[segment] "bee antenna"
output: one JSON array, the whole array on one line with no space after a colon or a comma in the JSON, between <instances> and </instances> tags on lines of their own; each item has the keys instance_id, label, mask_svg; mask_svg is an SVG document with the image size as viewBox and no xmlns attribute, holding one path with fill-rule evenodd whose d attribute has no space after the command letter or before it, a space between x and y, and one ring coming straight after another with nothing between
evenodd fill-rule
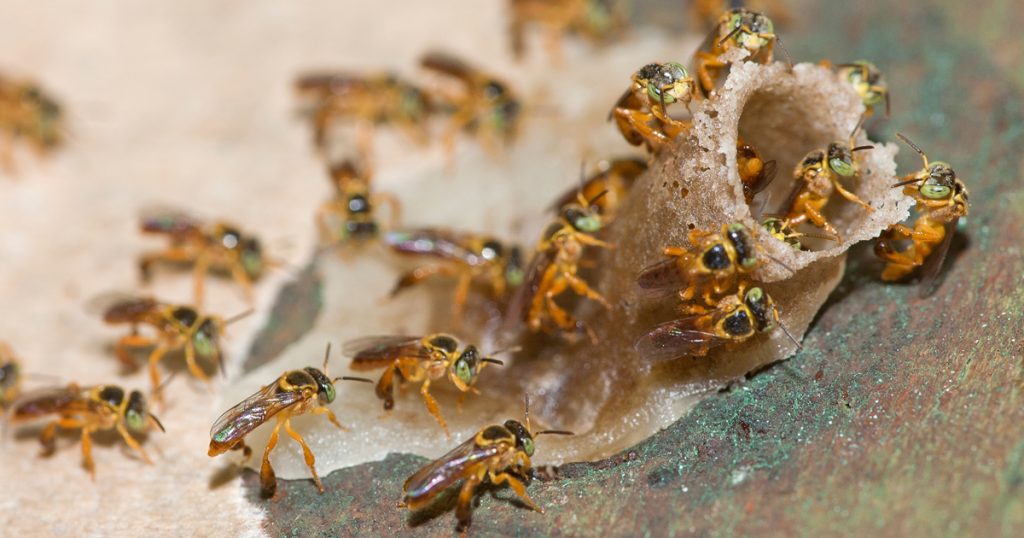
<instances>
[{"instance_id":1,"label":"bee antenna","mask_svg":"<svg viewBox=\"0 0 1024 538\"><path fill-rule=\"evenodd\" d=\"M917 152L922 158L924 164L924 168L928 168L929 164L928 159L924 151L913 142L907 137L903 134L899 132L895 135Z\"/></svg>"},{"instance_id":2,"label":"bee antenna","mask_svg":"<svg viewBox=\"0 0 1024 538\"><path fill-rule=\"evenodd\" d=\"M779 326L790 340L797 346L798 351L802 350L802 345L791 333L785 325L781 320L778 321Z\"/></svg>"},{"instance_id":3,"label":"bee antenna","mask_svg":"<svg viewBox=\"0 0 1024 538\"><path fill-rule=\"evenodd\" d=\"M851 152L855 152L860 151L874 149L874 145L865 145L861 146L858 146L851 149Z\"/></svg>"},{"instance_id":4,"label":"bee antenna","mask_svg":"<svg viewBox=\"0 0 1024 538\"><path fill-rule=\"evenodd\" d=\"M787 61L790 71L792 71L794 67L793 59L791 55L780 37L776 35L775 39L778 43L785 54L787 58Z\"/></svg>"},{"instance_id":5,"label":"bee antenna","mask_svg":"<svg viewBox=\"0 0 1024 538\"><path fill-rule=\"evenodd\" d=\"M373 380L365 378L360 377L348 376L340 376L332 379L332 383L340 380L349 381L355 381L369 383L373 383Z\"/></svg>"},{"instance_id":6,"label":"bee antenna","mask_svg":"<svg viewBox=\"0 0 1024 538\"><path fill-rule=\"evenodd\" d=\"M911 178L913 179L905 180L896 183L891 186L892 188L896 188L904 186L910 184L915 183L919 181L917 178Z\"/></svg>"},{"instance_id":7,"label":"bee antenna","mask_svg":"<svg viewBox=\"0 0 1024 538\"><path fill-rule=\"evenodd\" d=\"M537 437L537 436L546 434L569 435L575 435L575 433L570 431L564 430L543 430L533 434L533 437Z\"/></svg>"},{"instance_id":8,"label":"bee antenna","mask_svg":"<svg viewBox=\"0 0 1024 538\"><path fill-rule=\"evenodd\" d=\"M166 429L164 427L162 423L155 415L151 414L148 415L148 416L161 432L166 433Z\"/></svg>"},{"instance_id":9,"label":"bee antenna","mask_svg":"<svg viewBox=\"0 0 1024 538\"><path fill-rule=\"evenodd\" d=\"M240 313L230 317L224 320L223 325L226 326L245 318L254 313L256 311L252 308L250 308Z\"/></svg>"},{"instance_id":10,"label":"bee antenna","mask_svg":"<svg viewBox=\"0 0 1024 538\"><path fill-rule=\"evenodd\" d=\"M719 41L719 45L723 44L739 32L743 30L743 26L741 24L737 24L737 26Z\"/></svg>"},{"instance_id":11,"label":"bee antenna","mask_svg":"<svg viewBox=\"0 0 1024 538\"><path fill-rule=\"evenodd\" d=\"M607 194L608 194L609 190L605 189L590 199L586 201L589 208L591 206L598 201Z\"/></svg>"},{"instance_id":12,"label":"bee antenna","mask_svg":"<svg viewBox=\"0 0 1024 538\"><path fill-rule=\"evenodd\" d=\"M890 94L887 90L885 93L886 116L887 119L891 117L891 105Z\"/></svg>"},{"instance_id":13,"label":"bee antenna","mask_svg":"<svg viewBox=\"0 0 1024 538\"><path fill-rule=\"evenodd\" d=\"M177 377L178 371L174 371L165 379L157 386L151 391L151 394L159 394ZM222 369L224 364L221 364Z\"/></svg>"},{"instance_id":14,"label":"bee antenna","mask_svg":"<svg viewBox=\"0 0 1024 538\"><path fill-rule=\"evenodd\" d=\"M480 358L480 362L491 363L503 366L504 362L500 360L488 357Z\"/></svg>"},{"instance_id":15,"label":"bee antenna","mask_svg":"<svg viewBox=\"0 0 1024 538\"><path fill-rule=\"evenodd\" d=\"M793 275L797 272L779 259L766 252L762 252L765 256L777 264L783 267Z\"/></svg>"},{"instance_id":16,"label":"bee antenna","mask_svg":"<svg viewBox=\"0 0 1024 538\"><path fill-rule=\"evenodd\" d=\"M525 392L524 397L525 406L524 404L525 409L524 413L527 432L531 431L530 421L529 414L529 394Z\"/></svg>"},{"instance_id":17,"label":"bee antenna","mask_svg":"<svg viewBox=\"0 0 1024 538\"><path fill-rule=\"evenodd\" d=\"M326 376L327 374L327 368L329 360L330 353L332 345L330 341L326 345L325 353L323 363L323 370Z\"/></svg>"}]
</instances>

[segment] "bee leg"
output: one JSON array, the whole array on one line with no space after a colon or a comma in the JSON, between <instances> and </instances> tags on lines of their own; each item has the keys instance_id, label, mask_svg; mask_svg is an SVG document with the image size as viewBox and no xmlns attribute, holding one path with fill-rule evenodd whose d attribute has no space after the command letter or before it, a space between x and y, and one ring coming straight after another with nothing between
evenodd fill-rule
<instances>
[{"instance_id":1,"label":"bee leg","mask_svg":"<svg viewBox=\"0 0 1024 538\"><path fill-rule=\"evenodd\" d=\"M649 113L620 107L615 109L614 113L621 132L623 123L632 134L627 136L624 131L623 134L627 141L634 145L639 145L639 143L633 143L633 140L640 140L645 141L656 147L671 141L671 138L659 129L653 128L647 123L655 117Z\"/></svg>"},{"instance_id":2,"label":"bee leg","mask_svg":"<svg viewBox=\"0 0 1024 538\"><path fill-rule=\"evenodd\" d=\"M726 63L719 61L715 54L705 51L697 51L696 70L699 82L704 94L709 95L714 90L715 82L710 72L712 69L717 70L725 66Z\"/></svg>"},{"instance_id":3,"label":"bee leg","mask_svg":"<svg viewBox=\"0 0 1024 538\"><path fill-rule=\"evenodd\" d=\"M527 322L532 332L537 332L542 327L542 317L546 304L548 304L547 293L541 293L538 291L531 300L531 306L527 316ZM537 290L550 290L553 286L558 270L557 264L553 264L546 269Z\"/></svg>"},{"instance_id":4,"label":"bee leg","mask_svg":"<svg viewBox=\"0 0 1024 538\"><path fill-rule=\"evenodd\" d=\"M682 121L671 117L660 105L655 105L651 107L651 113L662 125L661 130L669 140L673 139L683 132L689 129L693 125L689 122Z\"/></svg>"},{"instance_id":5,"label":"bee leg","mask_svg":"<svg viewBox=\"0 0 1024 538\"><path fill-rule=\"evenodd\" d=\"M134 331L138 330L133 326L133 332L121 338L115 345L115 355L124 367L130 369L136 369L137 365L131 352L131 348L138 348L147 347L153 345L153 339L139 335Z\"/></svg>"},{"instance_id":6,"label":"bee leg","mask_svg":"<svg viewBox=\"0 0 1024 538\"><path fill-rule=\"evenodd\" d=\"M378 192L371 195L371 202L377 206L387 205L389 209L389 216L388 221L390 230L395 230L401 226L401 204L398 198L388 193Z\"/></svg>"},{"instance_id":7,"label":"bee leg","mask_svg":"<svg viewBox=\"0 0 1024 538\"><path fill-rule=\"evenodd\" d=\"M300 444L302 448L306 465L310 469L315 485L322 494L325 490L315 469L315 456L303 438L290 427L290 419L286 418L283 422L287 434Z\"/></svg>"},{"instance_id":8,"label":"bee leg","mask_svg":"<svg viewBox=\"0 0 1024 538\"><path fill-rule=\"evenodd\" d=\"M563 277L577 294L588 298L599 303L606 309L611 309L611 306L605 298L598 292L592 289L585 281L574 274L573 274L567 272L563 273Z\"/></svg>"},{"instance_id":9,"label":"bee leg","mask_svg":"<svg viewBox=\"0 0 1024 538\"><path fill-rule=\"evenodd\" d=\"M243 454L243 458L242 463L247 462L252 455L252 448L245 444L244 439L240 439L230 450L241 450Z\"/></svg>"},{"instance_id":10,"label":"bee leg","mask_svg":"<svg viewBox=\"0 0 1024 538\"><path fill-rule=\"evenodd\" d=\"M320 247L327 247L331 246L339 241L339 239L330 226L328 221L330 216L335 213L332 209L331 202L325 202L318 210L316 214L316 223L320 238Z\"/></svg>"},{"instance_id":11,"label":"bee leg","mask_svg":"<svg viewBox=\"0 0 1024 538\"><path fill-rule=\"evenodd\" d=\"M162 343L161 343L152 351L148 359L151 382L154 390L153 396L154 400L162 402L162 392L160 388L161 382L159 371L157 365L167 351L167 345Z\"/></svg>"},{"instance_id":12,"label":"bee leg","mask_svg":"<svg viewBox=\"0 0 1024 538\"><path fill-rule=\"evenodd\" d=\"M403 290L418 284L427 279L435 275L450 276L453 272L450 267L439 265L429 265L418 267L402 275L395 284L390 293L390 297L394 297Z\"/></svg>"},{"instance_id":13,"label":"bee leg","mask_svg":"<svg viewBox=\"0 0 1024 538\"><path fill-rule=\"evenodd\" d=\"M819 228L823 228L826 232L835 237L837 242L841 241L841 237L837 230L826 220L822 213L815 208L808 204L803 207L804 211L803 216L813 224Z\"/></svg>"},{"instance_id":14,"label":"bee leg","mask_svg":"<svg viewBox=\"0 0 1024 538\"><path fill-rule=\"evenodd\" d=\"M855 194L845 189L838 180L833 180L833 183L837 191L842 196L849 201L857 204L863 207L869 212L875 212L874 208L862 200Z\"/></svg>"},{"instance_id":15,"label":"bee leg","mask_svg":"<svg viewBox=\"0 0 1024 538\"><path fill-rule=\"evenodd\" d=\"M91 478L95 481L95 467L91 452L91 437L90 435L93 427L89 426L82 427L81 439L83 458L83 463L85 467L90 474ZM63 423L62 426L67 427Z\"/></svg>"},{"instance_id":16,"label":"bee leg","mask_svg":"<svg viewBox=\"0 0 1024 538\"><path fill-rule=\"evenodd\" d=\"M453 323L456 328L461 327L465 303L466 303L472 280L472 274L467 271L463 271L460 275L457 283L453 301L452 313L453 317Z\"/></svg>"},{"instance_id":17,"label":"bee leg","mask_svg":"<svg viewBox=\"0 0 1024 538\"><path fill-rule=\"evenodd\" d=\"M397 365L397 360L383 372L376 386L375 390L378 397L384 401L384 409L389 410L393 408L394 404L394 376Z\"/></svg>"},{"instance_id":18,"label":"bee leg","mask_svg":"<svg viewBox=\"0 0 1024 538\"><path fill-rule=\"evenodd\" d=\"M684 304L679 307L681 313L688 316L693 315L703 315L707 313L707 310L704 306L696 304Z\"/></svg>"},{"instance_id":19,"label":"bee leg","mask_svg":"<svg viewBox=\"0 0 1024 538\"><path fill-rule=\"evenodd\" d=\"M535 503L528 495L524 484L518 479L506 472L497 473L489 472L489 478L490 482L496 485L507 482L508 484L520 499L523 502L530 508L540 513L544 513L544 510Z\"/></svg>"},{"instance_id":20,"label":"bee leg","mask_svg":"<svg viewBox=\"0 0 1024 538\"><path fill-rule=\"evenodd\" d=\"M232 277L243 289L244 296L249 305L255 304L255 300L254 295L252 281L240 263L233 264L231 269Z\"/></svg>"},{"instance_id":21,"label":"bee leg","mask_svg":"<svg viewBox=\"0 0 1024 538\"><path fill-rule=\"evenodd\" d=\"M313 131L314 145L319 153L325 153L327 142L327 134L329 126L332 120L333 110L329 104L323 104L316 108L313 119Z\"/></svg>"},{"instance_id":22,"label":"bee leg","mask_svg":"<svg viewBox=\"0 0 1024 538\"><path fill-rule=\"evenodd\" d=\"M127 445L138 453L145 463L149 464L153 463L141 445L130 435L122 421L119 420L116 424L116 429L122 437Z\"/></svg>"},{"instance_id":23,"label":"bee leg","mask_svg":"<svg viewBox=\"0 0 1024 538\"><path fill-rule=\"evenodd\" d=\"M577 237L578 241L586 245L602 248L610 249L614 249L616 245L602 241L592 236L585 234L578 234Z\"/></svg>"},{"instance_id":24,"label":"bee leg","mask_svg":"<svg viewBox=\"0 0 1024 538\"><path fill-rule=\"evenodd\" d=\"M450 432L445 421L440 413L438 404L435 398L429 393L430 379L428 378L423 383L420 391L428 410L441 426L445 433L447 438L451 438Z\"/></svg>"},{"instance_id":25,"label":"bee leg","mask_svg":"<svg viewBox=\"0 0 1024 538\"><path fill-rule=\"evenodd\" d=\"M568 282L563 279L557 279L544 296L547 309L549 315L556 325L564 331L570 332L576 330L576 324L574 319L562 308L555 302L555 298L562 293L568 288Z\"/></svg>"},{"instance_id":26,"label":"bee leg","mask_svg":"<svg viewBox=\"0 0 1024 538\"><path fill-rule=\"evenodd\" d=\"M188 342L184 345L186 364L192 375L204 382L211 383L210 379L204 371L199 366L197 362L195 348L192 342Z\"/></svg>"},{"instance_id":27,"label":"bee leg","mask_svg":"<svg viewBox=\"0 0 1024 538\"><path fill-rule=\"evenodd\" d=\"M456 113L452 117L442 137L444 151L446 155L447 167L450 169L454 167L455 148L456 139L459 133L467 127L474 120L472 110L464 106L460 106Z\"/></svg>"},{"instance_id":28,"label":"bee leg","mask_svg":"<svg viewBox=\"0 0 1024 538\"><path fill-rule=\"evenodd\" d=\"M339 429L343 431L348 431L348 428L341 424L332 410L326 407L318 407L311 412L314 414L323 414L327 415L327 419L334 425Z\"/></svg>"},{"instance_id":29,"label":"bee leg","mask_svg":"<svg viewBox=\"0 0 1024 538\"><path fill-rule=\"evenodd\" d=\"M195 261L193 271L193 281L195 303L197 308L202 308L204 296L204 286L206 274L209 268L209 258L205 255L199 255Z\"/></svg>"},{"instance_id":30,"label":"bee leg","mask_svg":"<svg viewBox=\"0 0 1024 538\"><path fill-rule=\"evenodd\" d=\"M58 426L63 426L62 422L70 419L58 419L49 423L43 430L40 435L40 442L43 447L42 455L47 456L52 454L55 450L55 437ZM77 424L68 427L76 427L81 426Z\"/></svg>"},{"instance_id":31,"label":"bee leg","mask_svg":"<svg viewBox=\"0 0 1024 538\"><path fill-rule=\"evenodd\" d=\"M473 507L472 503L476 488L483 480L486 475L486 469L481 465L478 470L466 478L460 490L456 507L456 516L458 523L458 529L464 532L468 529L471 524L472 512Z\"/></svg>"},{"instance_id":32,"label":"bee leg","mask_svg":"<svg viewBox=\"0 0 1024 538\"><path fill-rule=\"evenodd\" d=\"M279 417L265 448L260 471L260 475L261 487L265 495L270 496L274 494L277 485L276 476L270 462L269 458L271 451L275 448L279 438L279 431L284 419L283 417Z\"/></svg>"}]
</instances>

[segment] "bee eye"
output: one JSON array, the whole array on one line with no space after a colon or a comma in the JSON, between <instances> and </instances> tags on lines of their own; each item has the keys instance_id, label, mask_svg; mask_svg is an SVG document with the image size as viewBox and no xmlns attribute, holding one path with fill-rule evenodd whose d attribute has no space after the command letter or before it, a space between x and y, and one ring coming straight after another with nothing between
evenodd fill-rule
<instances>
[{"instance_id":1,"label":"bee eye","mask_svg":"<svg viewBox=\"0 0 1024 538\"><path fill-rule=\"evenodd\" d=\"M850 177L854 175L854 170L853 163L841 158L836 157L829 160L829 165L831 169L841 176L846 177Z\"/></svg>"},{"instance_id":2,"label":"bee eye","mask_svg":"<svg viewBox=\"0 0 1024 538\"><path fill-rule=\"evenodd\" d=\"M326 403L330 403L334 401L336 397L336 392L334 386L330 384L326 384L321 387L321 393L320 398L324 400Z\"/></svg>"},{"instance_id":3,"label":"bee eye","mask_svg":"<svg viewBox=\"0 0 1024 538\"><path fill-rule=\"evenodd\" d=\"M919 190L924 197L931 199L942 199L948 197L952 190L947 186L924 183Z\"/></svg>"},{"instance_id":4,"label":"bee eye","mask_svg":"<svg viewBox=\"0 0 1024 538\"><path fill-rule=\"evenodd\" d=\"M463 360L458 360L455 365L455 372L460 381L466 384L471 384L473 377L472 371L467 361Z\"/></svg>"},{"instance_id":5,"label":"bee eye","mask_svg":"<svg viewBox=\"0 0 1024 538\"><path fill-rule=\"evenodd\" d=\"M647 91L649 96L653 99L657 101L661 101L661 95L662 93L660 87L655 83L651 82L647 84Z\"/></svg>"},{"instance_id":6,"label":"bee eye","mask_svg":"<svg viewBox=\"0 0 1024 538\"><path fill-rule=\"evenodd\" d=\"M142 431L145 426L145 422L143 416L135 410L128 410L125 416L125 421L128 428L134 431Z\"/></svg>"},{"instance_id":7,"label":"bee eye","mask_svg":"<svg viewBox=\"0 0 1024 538\"><path fill-rule=\"evenodd\" d=\"M535 449L534 443L532 438L526 437L522 439L523 449L526 452L527 456L533 456Z\"/></svg>"}]
</instances>

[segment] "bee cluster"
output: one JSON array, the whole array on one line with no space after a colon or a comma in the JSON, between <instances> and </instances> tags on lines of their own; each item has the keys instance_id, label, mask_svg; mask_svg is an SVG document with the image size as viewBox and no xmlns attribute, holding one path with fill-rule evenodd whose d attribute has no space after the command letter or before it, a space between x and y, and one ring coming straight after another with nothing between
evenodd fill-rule
<instances>
[{"instance_id":1,"label":"bee cluster","mask_svg":"<svg viewBox=\"0 0 1024 538\"><path fill-rule=\"evenodd\" d=\"M516 92L496 76L446 53L428 52L419 63L436 81L422 88L391 73L314 73L298 77L295 86L335 193L315 215L323 250L350 251L374 242L423 264L401 275L390 292L392 296L430 279L453 279L451 331L461 331L469 294L480 293L501 310L501 333L512 354L529 335L546 335L548 344L602 339L591 319L615 307L585 271L604 253L621 247L608 233L628 210L633 190L664 157L700 137L692 108L710 109L727 99L726 76L750 63L790 72L802 68L775 62L777 38L771 18L739 7L725 12L693 58L693 74L676 61L648 63L634 73L627 89L610 109L609 118L628 144L643 148L645 157L611 158L552 203L556 213L530 253L502 238L439 227L403 228L397 199L373 188L372 140L375 127L396 128L420 146L436 138L428 123L440 115L446 122L440 141L450 154L460 134L472 135L488 153L499 155L516 137L524 106ZM864 123L882 105L889 116L889 89L880 71L867 61L824 67L855 90L865 112L848 137L808 151L797 163L776 213L765 213L767 187L779 185L777 160L761 144L736 132L734 168L745 205L762 205L753 219L726 219L689 230L683 244L664 244L652 255L663 258L639 271L629 285L638 292L670 292L679 317L648 326L632 338L638 361L648 363L703 356L758 340L778 328L799 348L799 333L788 330L766 285L755 277L768 267L783 280L801 270L774 253L823 251L848 239L832 217L838 204L867 215L880 209L859 185L862 155L875 149L861 132ZM254 304L253 287L267 270L283 264L265 253L260 240L231 223L165 210L143 216L140 231L166 238L166 248L140 255L139 272L147 281L158 264L188 265L193 269L194 299L186 304L141 295L104 298L103 321L130 328L114 345L114 355L127 367L136 368L139 352L144 352L153 390L150 396L114 385L66 386L23 393L19 362L7 345L0 345L0 399L12 424L50 418L40 437L45 449L52 452L57 429L81 429L84 464L93 474L90 434L113 429L147 462L151 460L134 435L164 426L150 411L149 399L162 403L161 359L180 350L193 376L210 383L209 368L224 369L220 342L228 325L253 310L226 318L203 311L205 277L210 272L227 273ZM464 395L480 393L475 384L486 366L510 368L508 364L451 333L420 336L373 335L347 342L342 348L354 371L382 371L378 380L329 376L330 344L320 366L288 371L224 413L212 426L209 456L236 450L252 455L245 436L269 420L275 422L259 468L263 491L272 496L278 484L269 458L283 432L300 444L315 485L323 491L312 450L289 421L300 414L323 414L336 427L344 429L331 409L341 379L372 383L385 410L395 407L395 387L418 383L424 404L448 438L452 437L430 386L445 379ZM902 280L921 269L929 291L960 218L968 213L967 189L947 162L931 161L909 138L898 136L922 156L922 168L889 182L916 205L918 216L911 225L887 222L874 250L885 263L882 280ZM461 527L468 527L475 488L482 483L507 484L528 507L542 511L527 494L535 436L571 432L533 429L527 419L488 426L441 458L416 472L404 485L404 504L415 511L457 481L464 480L456 511ZM613 35L622 27L621 14L599 0L511 0L513 51L523 52L525 28L539 23L553 36L569 32L595 38ZM33 85L0 80L0 128L44 152L60 141L60 108ZM356 156L338 160L329 157L338 124L359 129ZM377 208L389 205L389 223L379 222ZM682 196L707 196L684 188Z\"/></svg>"}]
</instances>

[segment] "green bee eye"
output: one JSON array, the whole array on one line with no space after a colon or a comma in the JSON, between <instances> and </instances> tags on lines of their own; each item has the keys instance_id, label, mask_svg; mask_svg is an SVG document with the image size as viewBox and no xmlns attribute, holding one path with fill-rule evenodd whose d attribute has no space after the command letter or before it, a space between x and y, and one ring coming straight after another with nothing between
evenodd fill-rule
<instances>
[{"instance_id":1,"label":"green bee eye","mask_svg":"<svg viewBox=\"0 0 1024 538\"><path fill-rule=\"evenodd\" d=\"M535 450L534 441L530 438L527 437L523 439L523 448L527 455L532 457Z\"/></svg>"},{"instance_id":2,"label":"green bee eye","mask_svg":"<svg viewBox=\"0 0 1024 538\"><path fill-rule=\"evenodd\" d=\"M129 410L125 416L126 424L129 429L135 431L142 431L145 426L144 418L137 411Z\"/></svg>"},{"instance_id":3,"label":"green bee eye","mask_svg":"<svg viewBox=\"0 0 1024 538\"><path fill-rule=\"evenodd\" d=\"M931 199L940 199L948 197L952 191L948 186L936 185L924 183L919 190L924 197Z\"/></svg>"},{"instance_id":4,"label":"green bee eye","mask_svg":"<svg viewBox=\"0 0 1024 538\"><path fill-rule=\"evenodd\" d=\"M839 175L845 177L850 177L854 175L854 168L852 162L846 161L840 158L833 158L829 160L829 167Z\"/></svg>"},{"instance_id":5,"label":"green bee eye","mask_svg":"<svg viewBox=\"0 0 1024 538\"><path fill-rule=\"evenodd\" d=\"M336 392L334 386L330 384L324 384L321 388L323 394L322 398L326 403L330 403L334 401L336 397Z\"/></svg>"},{"instance_id":6,"label":"green bee eye","mask_svg":"<svg viewBox=\"0 0 1024 538\"><path fill-rule=\"evenodd\" d=\"M263 267L262 259L259 254L252 252L246 252L242 257L242 263L245 270L248 275L255 278L261 274Z\"/></svg>"},{"instance_id":7,"label":"green bee eye","mask_svg":"<svg viewBox=\"0 0 1024 538\"><path fill-rule=\"evenodd\" d=\"M600 219L594 215L590 215L578 218L573 223L574 227L578 230L589 233L597 232L601 227Z\"/></svg>"},{"instance_id":8,"label":"green bee eye","mask_svg":"<svg viewBox=\"0 0 1024 538\"><path fill-rule=\"evenodd\" d=\"M763 293L762 288L756 287L751 289L747 293L747 297L748 301L753 302L760 302L763 297Z\"/></svg>"},{"instance_id":9,"label":"green bee eye","mask_svg":"<svg viewBox=\"0 0 1024 538\"><path fill-rule=\"evenodd\" d=\"M525 277L523 270L517 267L507 269L505 277L508 285L512 287L517 287L522 284Z\"/></svg>"},{"instance_id":10,"label":"green bee eye","mask_svg":"<svg viewBox=\"0 0 1024 538\"><path fill-rule=\"evenodd\" d=\"M465 360L458 360L455 365L455 373L459 380L468 385L472 383L473 375L470 366Z\"/></svg>"},{"instance_id":11,"label":"green bee eye","mask_svg":"<svg viewBox=\"0 0 1024 538\"><path fill-rule=\"evenodd\" d=\"M647 91L649 96L654 100L660 102L662 98L662 93L660 89L656 83L651 82L647 84ZM666 95L665 100L666 104L671 102L671 97Z\"/></svg>"},{"instance_id":12,"label":"green bee eye","mask_svg":"<svg viewBox=\"0 0 1024 538\"><path fill-rule=\"evenodd\" d=\"M217 351L215 343L205 332L199 330L193 337L193 344L197 354L202 357L209 357L215 354Z\"/></svg>"}]
</instances>

